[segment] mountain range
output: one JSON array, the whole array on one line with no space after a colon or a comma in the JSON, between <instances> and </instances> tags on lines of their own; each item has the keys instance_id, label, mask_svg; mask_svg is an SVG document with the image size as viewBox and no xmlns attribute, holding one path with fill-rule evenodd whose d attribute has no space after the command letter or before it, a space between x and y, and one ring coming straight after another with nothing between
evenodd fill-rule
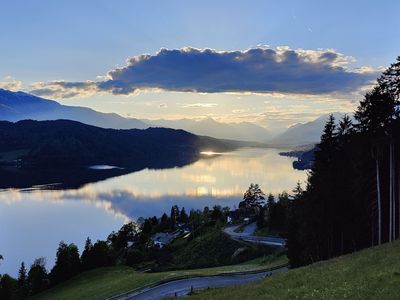
<instances>
[{"instance_id":1,"label":"mountain range","mask_svg":"<svg viewBox=\"0 0 400 300\"><path fill-rule=\"evenodd\" d=\"M180 120L141 120L152 126L178 129L182 129L193 133L197 135L211 136L216 138L225 139L231 139L245 141L252 141L265 142L272 137L272 133L263 127L250 122L232 123L226 123L218 122L211 118L199 120L182 119Z\"/></svg>"},{"instance_id":2,"label":"mountain range","mask_svg":"<svg viewBox=\"0 0 400 300\"><path fill-rule=\"evenodd\" d=\"M271 144L290 147L303 145L314 144L319 143L321 135L326 122L330 114L325 114L312 121L305 123L300 123L288 128L287 130L271 139L268 142ZM331 114L337 119L335 120L340 120L344 115L343 113L335 112Z\"/></svg>"},{"instance_id":3,"label":"mountain range","mask_svg":"<svg viewBox=\"0 0 400 300\"><path fill-rule=\"evenodd\" d=\"M10 121L14 122L27 119L38 120L49 120L66 119L81 122L86 124L105 128L124 129L145 129L151 127L160 127L177 129L181 129L198 135L214 137L214 138L247 141L254 141L273 145L289 147L308 144L313 144L318 142L328 115L324 115L311 122L301 124L297 124L278 134L274 133L263 127L250 122L232 123L223 123L210 118L199 120L184 119L176 120L166 120L162 119L154 120L144 119L126 118L114 113L102 113L86 107L72 106L63 105L53 100L44 99L24 92L16 92L0 89L0 120ZM335 118L341 118L343 114L339 113L334 113Z\"/></svg>"}]
</instances>

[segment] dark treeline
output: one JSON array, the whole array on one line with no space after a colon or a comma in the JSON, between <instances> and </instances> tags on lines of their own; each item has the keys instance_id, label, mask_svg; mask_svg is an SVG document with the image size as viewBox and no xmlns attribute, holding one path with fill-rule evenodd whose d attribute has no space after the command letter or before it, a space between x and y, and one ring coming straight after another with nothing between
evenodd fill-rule
<instances>
[{"instance_id":1,"label":"dark treeline","mask_svg":"<svg viewBox=\"0 0 400 300\"><path fill-rule=\"evenodd\" d=\"M293 195L289 195L287 192L283 192L276 197L271 194L269 194L264 205L260 207L260 210L256 220L258 230L264 235L274 235L283 237L287 237L289 229L288 225L291 217L293 206L293 199L297 198L298 188L301 193L300 183L293 191Z\"/></svg>"},{"instance_id":2,"label":"dark treeline","mask_svg":"<svg viewBox=\"0 0 400 300\"><path fill-rule=\"evenodd\" d=\"M355 114L355 123L347 116L337 121L331 116L326 124L315 154L315 161L305 189L294 203L289 224L288 254L292 266L298 266L333 257L392 240L399 237L399 229L400 205L399 201L400 187L399 183L400 131L399 106L400 84L400 56L396 63L391 65L377 81L376 85L360 103Z\"/></svg>"}]
</instances>

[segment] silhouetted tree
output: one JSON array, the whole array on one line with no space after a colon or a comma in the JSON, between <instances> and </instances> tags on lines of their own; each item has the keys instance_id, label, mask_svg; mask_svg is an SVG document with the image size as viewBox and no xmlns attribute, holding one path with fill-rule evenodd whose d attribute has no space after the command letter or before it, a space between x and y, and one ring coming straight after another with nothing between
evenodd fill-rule
<instances>
[{"instance_id":1,"label":"silhouetted tree","mask_svg":"<svg viewBox=\"0 0 400 300\"><path fill-rule=\"evenodd\" d=\"M212 210L211 213L211 219L214 221L219 221L224 222L225 220L225 218L223 214L221 206L217 205L214 205Z\"/></svg>"},{"instance_id":2,"label":"silhouetted tree","mask_svg":"<svg viewBox=\"0 0 400 300\"><path fill-rule=\"evenodd\" d=\"M88 236L85 242L84 250L82 253L81 258L81 262L82 270L88 270L93 268L94 267L93 256L92 249L93 251L93 245L91 240Z\"/></svg>"},{"instance_id":3,"label":"silhouetted tree","mask_svg":"<svg viewBox=\"0 0 400 300\"><path fill-rule=\"evenodd\" d=\"M146 219L143 225L142 229L142 233L145 235L150 235L152 232L153 227L151 219Z\"/></svg>"},{"instance_id":4,"label":"silhouetted tree","mask_svg":"<svg viewBox=\"0 0 400 300\"><path fill-rule=\"evenodd\" d=\"M170 224L169 226L170 221L168 215L165 213L163 213L162 218L161 216L160 227L159 231L164 231L168 228L169 228Z\"/></svg>"},{"instance_id":5,"label":"silhouetted tree","mask_svg":"<svg viewBox=\"0 0 400 300\"><path fill-rule=\"evenodd\" d=\"M95 267L102 267L111 265L113 260L111 256L109 247L106 241L97 241L93 246L92 252L92 256L93 262Z\"/></svg>"},{"instance_id":6,"label":"silhouetted tree","mask_svg":"<svg viewBox=\"0 0 400 300\"><path fill-rule=\"evenodd\" d=\"M44 290L48 287L49 283L48 275L45 266L45 259L43 258L37 258L32 264L28 273L28 280L30 287L31 294L33 295L43 291Z\"/></svg>"},{"instance_id":7,"label":"silhouetted tree","mask_svg":"<svg viewBox=\"0 0 400 300\"><path fill-rule=\"evenodd\" d=\"M171 224L170 225L172 230L174 229L180 213L179 208L177 205L175 205L171 207L170 218L170 219Z\"/></svg>"},{"instance_id":8,"label":"silhouetted tree","mask_svg":"<svg viewBox=\"0 0 400 300\"><path fill-rule=\"evenodd\" d=\"M61 241L57 250L56 261L54 266L51 271L50 276L52 284L57 284L70 278L79 273L80 269L80 261L78 249L76 245L72 244L68 245L62 241Z\"/></svg>"},{"instance_id":9,"label":"silhouetted tree","mask_svg":"<svg viewBox=\"0 0 400 300\"><path fill-rule=\"evenodd\" d=\"M273 194L270 193L267 198L267 209L270 210L272 206L273 206L275 202L275 198Z\"/></svg>"},{"instance_id":10,"label":"silhouetted tree","mask_svg":"<svg viewBox=\"0 0 400 300\"><path fill-rule=\"evenodd\" d=\"M183 223L187 223L189 219L189 218L184 207L183 207L180 212L179 218L179 222Z\"/></svg>"},{"instance_id":11,"label":"silhouetted tree","mask_svg":"<svg viewBox=\"0 0 400 300\"><path fill-rule=\"evenodd\" d=\"M9 300L15 298L15 295L17 287L17 280L16 280L7 274L3 274L0 278L0 299Z\"/></svg>"},{"instance_id":12,"label":"silhouetted tree","mask_svg":"<svg viewBox=\"0 0 400 300\"><path fill-rule=\"evenodd\" d=\"M19 269L17 283L17 298L19 299L23 299L27 297L29 293L29 288L27 278L27 273L24 262L22 262L20 267Z\"/></svg>"},{"instance_id":13,"label":"silhouetted tree","mask_svg":"<svg viewBox=\"0 0 400 300\"><path fill-rule=\"evenodd\" d=\"M121 250L126 248L127 246L128 241L132 241L138 231L137 226L137 224L133 222L129 222L129 223L123 225L119 231L117 232L113 232L108 236L107 240L110 242L112 250L114 251L115 255L117 255ZM146 220L147 220L148 223L149 221L147 218L145 221L146 224ZM151 227L151 223L150 221L150 225Z\"/></svg>"},{"instance_id":14,"label":"silhouetted tree","mask_svg":"<svg viewBox=\"0 0 400 300\"><path fill-rule=\"evenodd\" d=\"M189 217L189 221L192 226L193 230L195 230L200 227L200 226L202 222L201 214L202 214L200 210L196 210L192 209L190 211Z\"/></svg>"},{"instance_id":15,"label":"silhouetted tree","mask_svg":"<svg viewBox=\"0 0 400 300\"><path fill-rule=\"evenodd\" d=\"M239 208L243 208L248 209L246 208L260 207L264 200L265 200L264 195L265 195L260 188L258 184L255 184L251 183L249 187L245 193L244 194L243 199L244 200L239 203Z\"/></svg>"}]
</instances>

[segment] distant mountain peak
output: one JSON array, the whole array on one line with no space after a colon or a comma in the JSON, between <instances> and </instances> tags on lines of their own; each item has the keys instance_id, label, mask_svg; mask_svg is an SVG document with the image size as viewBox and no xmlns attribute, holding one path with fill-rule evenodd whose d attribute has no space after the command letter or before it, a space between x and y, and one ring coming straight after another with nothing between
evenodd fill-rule
<instances>
[{"instance_id":1,"label":"distant mountain peak","mask_svg":"<svg viewBox=\"0 0 400 300\"><path fill-rule=\"evenodd\" d=\"M86 107L69 106L63 105L53 100L46 99L20 91L14 92L0 88L0 120L15 121L26 119L39 120L48 120L67 119L105 128L127 129L134 128L143 129L150 126L137 119L131 118L128 119L114 113L102 113Z\"/></svg>"},{"instance_id":2,"label":"distant mountain peak","mask_svg":"<svg viewBox=\"0 0 400 300\"><path fill-rule=\"evenodd\" d=\"M314 144L319 142L324 126L330 115L333 115L338 123L346 113L338 112L331 112L333 113L324 114L313 120L305 123L299 123L291 126L287 130L273 138L269 142L276 145L285 146L296 146L308 144ZM351 118L352 114L347 113Z\"/></svg>"}]
</instances>

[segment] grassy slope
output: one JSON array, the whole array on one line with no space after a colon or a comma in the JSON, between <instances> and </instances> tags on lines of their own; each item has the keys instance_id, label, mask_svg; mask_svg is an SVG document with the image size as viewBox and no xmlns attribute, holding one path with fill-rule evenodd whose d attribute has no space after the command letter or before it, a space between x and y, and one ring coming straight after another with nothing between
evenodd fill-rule
<instances>
[{"instance_id":1,"label":"grassy slope","mask_svg":"<svg viewBox=\"0 0 400 300\"><path fill-rule=\"evenodd\" d=\"M287 259L284 255L272 260L266 259L257 259L237 265L233 265L220 267L200 269L185 270L155 273L144 273L138 272L131 268L125 266L102 268L83 273L68 281L56 287L42 293L32 298L37 300L42 299L102 299L153 283L159 280L176 277L177 276L198 274L199 275L208 275L225 272L253 270L263 268L270 267L286 263Z\"/></svg>"},{"instance_id":2,"label":"grassy slope","mask_svg":"<svg viewBox=\"0 0 400 300\"><path fill-rule=\"evenodd\" d=\"M309 266L292 270L286 273L278 274L258 282L246 285L205 291L193 296L194 299L313 299L400 299L400 240L394 243L372 248L324 262L320 262Z\"/></svg>"}]
</instances>

